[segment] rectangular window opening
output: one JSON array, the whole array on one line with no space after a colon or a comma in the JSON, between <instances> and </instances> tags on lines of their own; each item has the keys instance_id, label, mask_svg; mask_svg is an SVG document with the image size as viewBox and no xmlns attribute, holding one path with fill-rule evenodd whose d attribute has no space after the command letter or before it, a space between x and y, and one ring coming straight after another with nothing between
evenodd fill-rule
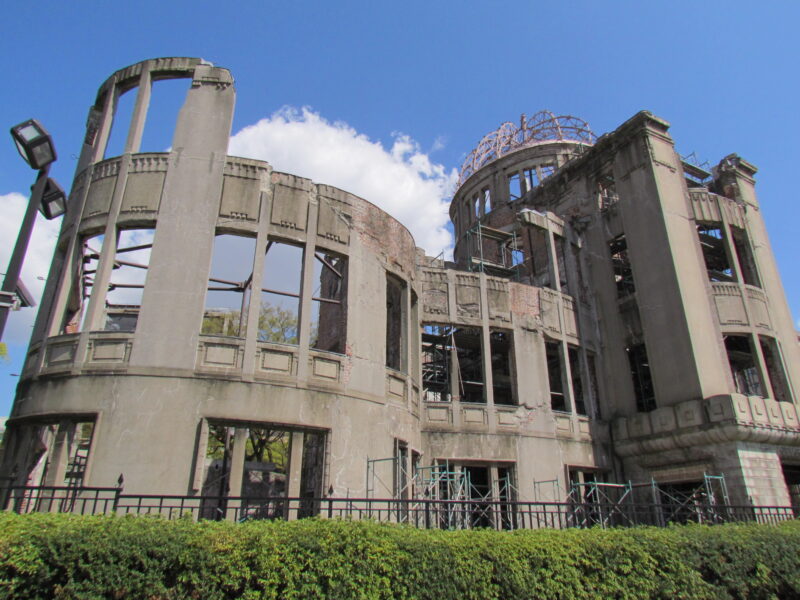
<instances>
[{"instance_id":1,"label":"rectangular window opening","mask_svg":"<svg viewBox=\"0 0 800 600\"><path fill-rule=\"evenodd\" d=\"M140 152L170 152L179 113L185 101L192 82L191 78L182 77L157 80L152 81L151 95L141 143Z\"/></svg>"},{"instance_id":2,"label":"rectangular window opening","mask_svg":"<svg viewBox=\"0 0 800 600\"><path fill-rule=\"evenodd\" d=\"M86 326L85 320L89 301L94 289L94 281L97 271L104 238L103 234L92 236L84 237L80 245L79 255L76 260L74 275L61 330L65 334L76 333L83 330Z\"/></svg>"},{"instance_id":3,"label":"rectangular window opening","mask_svg":"<svg viewBox=\"0 0 800 600\"><path fill-rule=\"evenodd\" d=\"M613 175L609 174L605 174L598 179L597 187L599 198L599 207L601 210L605 210L616 204L619 200Z\"/></svg>"},{"instance_id":4,"label":"rectangular window opening","mask_svg":"<svg viewBox=\"0 0 800 600\"><path fill-rule=\"evenodd\" d=\"M104 329L108 331L134 332L137 325L149 263L155 230L151 229L131 229L119 231L114 264L106 298L106 315Z\"/></svg>"},{"instance_id":5,"label":"rectangular window opening","mask_svg":"<svg viewBox=\"0 0 800 600\"><path fill-rule=\"evenodd\" d=\"M724 341L729 363L736 391L744 395L765 396L759 372L756 364L755 355L749 336L745 335L729 335L724 337Z\"/></svg>"},{"instance_id":6,"label":"rectangular window opening","mask_svg":"<svg viewBox=\"0 0 800 600\"><path fill-rule=\"evenodd\" d=\"M453 343L456 349L456 358L458 362L458 393L462 402L481 403L485 402L484 388L482 338L480 328L456 328L453 333Z\"/></svg>"},{"instance_id":7,"label":"rectangular window opening","mask_svg":"<svg viewBox=\"0 0 800 600\"><path fill-rule=\"evenodd\" d=\"M454 351L453 340L453 328L449 326L428 324L423 326L421 350L422 362L423 400L427 402L450 402L450 391L452 367L451 362Z\"/></svg>"},{"instance_id":8,"label":"rectangular window opening","mask_svg":"<svg viewBox=\"0 0 800 600\"><path fill-rule=\"evenodd\" d=\"M774 338L763 336L759 336L760 345L775 400L781 402L792 402L792 396L781 356L777 342Z\"/></svg>"},{"instance_id":9,"label":"rectangular window opening","mask_svg":"<svg viewBox=\"0 0 800 600\"><path fill-rule=\"evenodd\" d=\"M545 341L545 348L549 387L550 393L551 407L552 411L567 412L568 410L567 400L564 391L562 360L561 356L560 343L555 341Z\"/></svg>"},{"instance_id":10,"label":"rectangular window opening","mask_svg":"<svg viewBox=\"0 0 800 600\"><path fill-rule=\"evenodd\" d=\"M252 280L252 273L256 239L237 235L219 234L215 238L204 315L201 332L205 334L236 337L245 335L247 309L249 305Z\"/></svg>"},{"instance_id":11,"label":"rectangular window opening","mask_svg":"<svg viewBox=\"0 0 800 600\"><path fill-rule=\"evenodd\" d=\"M633 384L636 404L636 410L639 412L650 412L656 408L654 388L645 344L643 342L629 346L626 350L627 351Z\"/></svg>"},{"instance_id":12,"label":"rectangular window opening","mask_svg":"<svg viewBox=\"0 0 800 600\"><path fill-rule=\"evenodd\" d=\"M484 214L488 214L492 209L490 188L486 188L481 191L483 197L484 209Z\"/></svg>"},{"instance_id":13,"label":"rectangular window opening","mask_svg":"<svg viewBox=\"0 0 800 600\"><path fill-rule=\"evenodd\" d=\"M347 296L347 258L335 254L319 251L315 253L314 272L314 286L312 304L310 347L317 350L333 352L341 354L345 353L347 318L346 302Z\"/></svg>"},{"instance_id":14,"label":"rectangular window opening","mask_svg":"<svg viewBox=\"0 0 800 600\"><path fill-rule=\"evenodd\" d=\"M554 284L552 280L551 274L549 252L548 248L549 244L547 231L538 227L528 227L528 239L531 252L531 268L532 284L537 287L542 287L554 289Z\"/></svg>"},{"instance_id":15,"label":"rectangular window opening","mask_svg":"<svg viewBox=\"0 0 800 600\"><path fill-rule=\"evenodd\" d=\"M565 294L570 294L568 283L566 261L566 243L563 237L555 234L554 238L556 254L558 273L561 292Z\"/></svg>"},{"instance_id":16,"label":"rectangular window opening","mask_svg":"<svg viewBox=\"0 0 800 600\"><path fill-rule=\"evenodd\" d=\"M611 256L612 265L618 298L624 298L636 292L635 288L632 269L626 240L624 234L618 236L609 242L609 248Z\"/></svg>"},{"instance_id":17,"label":"rectangular window opening","mask_svg":"<svg viewBox=\"0 0 800 600\"><path fill-rule=\"evenodd\" d=\"M573 401L577 414L586 416L588 413L586 407L586 398L584 390L580 357L578 348L570 345L568 348L568 356L570 365L572 389Z\"/></svg>"},{"instance_id":18,"label":"rectangular window opening","mask_svg":"<svg viewBox=\"0 0 800 600\"><path fill-rule=\"evenodd\" d=\"M743 280L745 284L752 285L757 287L761 286L755 259L750 242L749 237L746 230L735 227L731 227L734 248L738 257Z\"/></svg>"},{"instance_id":19,"label":"rectangular window opening","mask_svg":"<svg viewBox=\"0 0 800 600\"><path fill-rule=\"evenodd\" d=\"M386 286L386 366L398 371L403 371L405 367L406 357L404 352L406 335L406 312L405 303L406 285L402 280L387 273Z\"/></svg>"},{"instance_id":20,"label":"rectangular window opening","mask_svg":"<svg viewBox=\"0 0 800 600\"><path fill-rule=\"evenodd\" d=\"M709 279L713 282L732 282L736 281L729 256L729 252L723 228L713 225L700 224L696 227Z\"/></svg>"},{"instance_id":21,"label":"rectangular window opening","mask_svg":"<svg viewBox=\"0 0 800 600\"><path fill-rule=\"evenodd\" d=\"M301 282L303 269L303 247L271 240L267 244L264 262L257 339L261 342L270 342L295 345L299 343L299 325ZM312 332L312 344L317 342L318 331ZM323 300L319 300L311 304L320 304ZM319 310L317 310L317 322L319 322ZM324 316L328 318L327 311Z\"/></svg>"},{"instance_id":22,"label":"rectangular window opening","mask_svg":"<svg viewBox=\"0 0 800 600\"><path fill-rule=\"evenodd\" d=\"M502 405L512 405L516 404L514 392L512 359L513 355L513 333L505 331L491 330L490 335L490 345L493 391L494 403Z\"/></svg>"},{"instance_id":23,"label":"rectangular window opening","mask_svg":"<svg viewBox=\"0 0 800 600\"><path fill-rule=\"evenodd\" d=\"M523 176L525 180L527 188L530 190L535 189L539 185L540 181L538 173L536 167L532 167L523 171Z\"/></svg>"},{"instance_id":24,"label":"rectangular window opening","mask_svg":"<svg viewBox=\"0 0 800 600\"><path fill-rule=\"evenodd\" d=\"M112 124L104 154L104 158L109 158L123 155L132 119L139 86L135 86L125 91L118 96L113 116Z\"/></svg>"},{"instance_id":25,"label":"rectangular window opening","mask_svg":"<svg viewBox=\"0 0 800 600\"><path fill-rule=\"evenodd\" d=\"M513 201L521 198L522 194L522 185L519 173L514 173L507 176L508 187L509 193L509 201Z\"/></svg>"}]
</instances>

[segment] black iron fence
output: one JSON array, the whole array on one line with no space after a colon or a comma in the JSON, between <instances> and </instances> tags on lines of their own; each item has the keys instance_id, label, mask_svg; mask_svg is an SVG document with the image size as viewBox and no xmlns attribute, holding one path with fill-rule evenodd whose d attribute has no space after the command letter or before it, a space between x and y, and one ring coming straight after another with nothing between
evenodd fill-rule
<instances>
[{"instance_id":1,"label":"black iron fence","mask_svg":"<svg viewBox=\"0 0 800 600\"><path fill-rule=\"evenodd\" d=\"M665 526L670 523L704 523L749 522L772 523L795 518L792 507L723 505L689 501L681 503L535 502L472 500L337 498L273 498L124 494L122 488L37 486L8 486L0 489L0 499L3 509L19 513L56 512L88 515L107 514L154 515L169 519L181 518L241 521L256 519L296 519L314 516L325 518L368 519L384 522L404 523L418 528L458 529L489 528L510 530L515 529L610 527L625 527L642 525Z\"/></svg>"}]
</instances>

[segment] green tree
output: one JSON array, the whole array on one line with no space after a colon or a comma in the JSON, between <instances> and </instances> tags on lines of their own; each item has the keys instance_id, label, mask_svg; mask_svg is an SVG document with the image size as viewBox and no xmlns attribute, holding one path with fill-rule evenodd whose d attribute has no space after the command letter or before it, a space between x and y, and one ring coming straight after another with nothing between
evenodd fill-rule
<instances>
[{"instance_id":1,"label":"green tree","mask_svg":"<svg viewBox=\"0 0 800 600\"><path fill-rule=\"evenodd\" d=\"M258 333L258 341L297 344L299 339L299 323L297 313L291 310L272 305L263 301L259 312ZM244 335L244 331L241 331L241 312L237 310L227 310L222 309L207 311L203 320L202 333L235 337ZM312 340L314 337L314 332L312 332Z\"/></svg>"}]
</instances>

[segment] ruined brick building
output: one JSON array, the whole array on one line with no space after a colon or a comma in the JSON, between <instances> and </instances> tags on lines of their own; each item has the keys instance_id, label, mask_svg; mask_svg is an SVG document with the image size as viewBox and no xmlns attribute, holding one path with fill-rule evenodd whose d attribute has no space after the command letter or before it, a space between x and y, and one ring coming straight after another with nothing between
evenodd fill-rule
<instances>
[{"instance_id":1,"label":"ruined brick building","mask_svg":"<svg viewBox=\"0 0 800 600\"><path fill-rule=\"evenodd\" d=\"M425 256L403 225L364 198L274 169L266 162L227 156L235 93L230 72L197 59L165 58L141 62L114 73L100 88L90 112L81 157L8 427L3 473L22 484L114 486L123 473L126 492L181 495L406 497L453 493L444 476L464 482L460 497L560 501L576 483L650 481L671 494L698 485L709 476L724 476L731 502L788 506L800 480L800 356L798 342L755 194L755 167L733 153L708 172L680 159L664 120L643 111L597 140L585 122L544 112L503 126L485 137L465 161L450 210L456 238L453 263ZM170 78L186 78L188 90L169 152L139 152L151 91ZM125 92L135 99L121 156L106 155L118 99Z\"/></svg>"}]
</instances>

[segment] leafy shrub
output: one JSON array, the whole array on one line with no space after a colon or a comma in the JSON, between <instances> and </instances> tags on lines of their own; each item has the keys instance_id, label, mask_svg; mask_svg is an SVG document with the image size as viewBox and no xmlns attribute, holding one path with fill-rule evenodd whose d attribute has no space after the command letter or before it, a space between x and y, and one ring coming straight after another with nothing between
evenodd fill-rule
<instances>
[{"instance_id":1,"label":"leafy shrub","mask_svg":"<svg viewBox=\"0 0 800 600\"><path fill-rule=\"evenodd\" d=\"M467 599L697 598L701 599L800 598L800 524L794 521L773 525L680 526L665 528L518 531L514 532L421 530L377 523L311 519L295 522L215 522L167 521L144 517L83 517L61 514L0 514L0 598L45 599L143 598L149 600L186 599L298 599L302 598L446 600L450 598Z\"/></svg>"}]
</instances>

